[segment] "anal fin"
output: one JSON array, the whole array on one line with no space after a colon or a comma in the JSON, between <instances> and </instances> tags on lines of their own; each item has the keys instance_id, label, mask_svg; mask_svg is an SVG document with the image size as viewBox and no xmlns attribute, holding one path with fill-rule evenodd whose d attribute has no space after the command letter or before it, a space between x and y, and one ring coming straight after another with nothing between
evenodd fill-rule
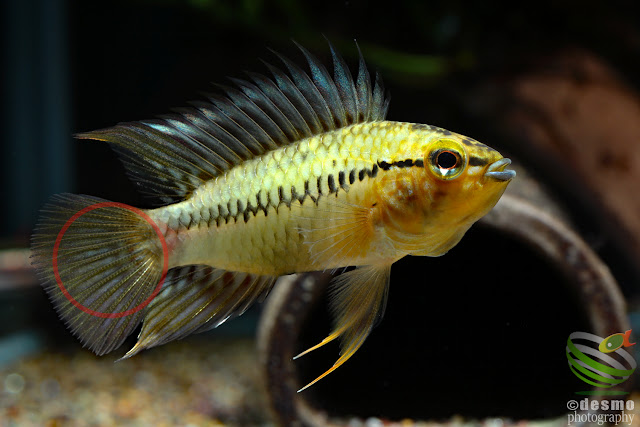
<instances>
[{"instance_id":1,"label":"anal fin","mask_svg":"<svg viewBox=\"0 0 640 427\"><path fill-rule=\"evenodd\" d=\"M379 319L383 316L388 294L390 271L391 264L371 265L359 267L335 278L332 284L330 308L335 322L334 331L320 343L297 355L294 359L306 354L330 342L339 337L341 338L341 355L331 368L298 391L299 393L319 381L347 361L361 346Z\"/></svg>"},{"instance_id":2,"label":"anal fin","mask_svg":"<svg viewBox=\"0 0 640 427\"><path fill-rule=\"evenodd\" d=\"M229 319L240 315L256 301L264 299L276 279L270 276L258 276L246 273L231 272L202 265L191 265L170 270L167 276L167 284L145 310L143 324L137 343L123 358L128 358L143 350L185 337L191 334L213 329Z\"/></svg>"}]
</instances>

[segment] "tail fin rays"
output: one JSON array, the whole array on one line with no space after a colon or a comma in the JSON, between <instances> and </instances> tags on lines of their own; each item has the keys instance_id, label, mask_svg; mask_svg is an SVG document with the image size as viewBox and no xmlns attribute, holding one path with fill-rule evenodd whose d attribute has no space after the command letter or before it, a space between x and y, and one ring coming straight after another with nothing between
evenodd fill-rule
<instances>
[{"instance_id":1,"label":"tail fin rays","mask_svg":"<svg viewBox=\"0 0 640 427\"><path fill-rule=\"evenodd\" d=\"M62 194L53 197L43 209L32 240L32 262L58 314L69 328L86 346L99 355L107 353L120 346L127 336L131 334L142 319L142 307L158 288L165 265L163 246L151 223L138 213L137 209L89 196Z\"/></svg>"}]
</instances>

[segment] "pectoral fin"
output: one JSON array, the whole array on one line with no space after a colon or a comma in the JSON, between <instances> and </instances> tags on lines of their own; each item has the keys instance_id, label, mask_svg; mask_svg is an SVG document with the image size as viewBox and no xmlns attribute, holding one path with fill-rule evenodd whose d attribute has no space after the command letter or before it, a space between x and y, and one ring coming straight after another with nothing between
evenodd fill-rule
<instances>
[{"instance_id":1,"label":"pectoral fin","mask_svg":"<svg viewBox=\"0 0 640 427\"><path fill-rule=\"evenodd\" d=\"M298 230L304 236L304 240L308 248L311 261L318 269L349 265L353 265L353 260L362 256L366 253L375 234L372 208L364 207L359 204L350 203L336 199L328 197L322 198L318 205L308 203L304 205L292 205L292 215L297 216L301 224L306 224Z\"/></svg>"},{"instance_id":2,"label":"pectoral fin","mask_svg":"<svg viewBox=\"0 0 640 427\"><path fill-rule=\"evenodd\" d=\"M320 343L299 354L294 359L306 354L332 341L336 338L341 337L341 356L330 369L298 391L299 392L309 387L335 370L353 355L361 346L377 322L383 315L386 304L391 264L387 265L363 266L338 276L332 284L330 308L335 320L334 331Z\"/></svg>"}]
</instances>

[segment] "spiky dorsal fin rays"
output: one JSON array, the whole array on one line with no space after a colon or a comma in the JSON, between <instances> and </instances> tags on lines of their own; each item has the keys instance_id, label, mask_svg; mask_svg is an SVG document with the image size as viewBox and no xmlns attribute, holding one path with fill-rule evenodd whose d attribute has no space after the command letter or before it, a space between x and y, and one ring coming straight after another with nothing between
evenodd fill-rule
<instances>
[{"instance_id":1,"label":"spiky dorsal fin rays","mask_svg":"<svg viewBox=\"0 0 640 427\"><path fill-rule=\"evenodd\" d=\"M345 110L345 106L334 81L327 70L316 57L298 43L294 43L302 52L306 58L310 68L311 77L321 96L325 100L330 112L330 116L339 122L340 126L345 126L351 124ZM343 64L334 61L334 68L337 68Z\"/></svg>"},{"instance_id":2,"label":"spiky dorsal fin rays","mask_svg":"<svg viewBox=\"0 0 640 427\"><path fill-rule=\"evenodd\" d=\"M345 121L353 123L361 121L360 117L365 117L359 114L362 107L358 98L357 90L352 75L348 71L348 67L341 56L337 52L332 44L329 42L333 63L337 64L334 68L334 75L333 79L337 90L342 102L345 113Z\"/></svg>"},{"instance_id":3,"label":"spiky dorsal fin rays","mask_svg":"<svg viewBox=\"0 0 640 427\"><path fill-rule=\"evenodd\" d=\"M289 140L299 140L304 138L303 134L304 130L300 132L297 127L305 128L299 114L294 110L285 110L286 114L282 112L281 108L286 108L289 103L283 95L274 90L268 85L263 86L267 92L263 93L260 87L253 83L241 79L231 78L230 80L237 86L238 90L232 88L224 87L229 95L229 90L236 93L240 92L258 109L262 112L264 119L269 120L283 132L285 137ZM271 115L264 114L264 111L271 111ZM275 103L272 97L276 98Z\"/></svg>"},{"instance_id":4,"label":"spiky dorsal fin rays","mask_svg":"<svg viewBox=\"0 0 640 427\"><path fill-rule=\"evenodd\" d=\"M347 361L361 346L379 319L383 316L388 295L389 282L391 263L383 265L372 265L359 267L335 278L332 284L330 308L335 320L334 331L320 343L297 355L294 359L302 356L330 342L339 337L341 341L341 355L331 368L298 391L299 393L314 384L335 370Z\"/></svg>"},{"instance_id":5,"label":"spiky dorsal fin rays","mask_svg":"<svg viewBox=\"0 0 640 427\"><path fill-rule=\"evenodd\" d=\"M165 203L177 202L186 198L198 187L246 160L308 137L357 123L384 120L388 104L380 77L377 73L373 89L364 61L360 56L358 75L355 83L345 63L332 46L334 77L330 75L322 63L300 45L311 72L306 72L285 57L276 53L285 66L287 73L269 65L272 77L248 74L253 83L232 79L237 88L225 88L226 96L210 96L208 101L193 102L191 107L179 109L175 113L157 120L122 123L111 128L78 134L78 138L99 140L111 143L120 156L129 175L147 193L155 194Z\"/></svg>"},{"instance_id":6,"label":"spiky dorsal fin rays","mask_svg":"<svg viewBox=\"0 0 640 427\"><path fill-rule=\"evenodd\" d=\"M286 57L274 51L273 52L280 59L287 69L295 86L311 107L313 113L317 118L317 123L321 126L313 133L321 133L335 128L335 122L331 114L331 109L329 105L329 100L325 99L310 76L297 65Z\"/></svg>"}]
</instances>

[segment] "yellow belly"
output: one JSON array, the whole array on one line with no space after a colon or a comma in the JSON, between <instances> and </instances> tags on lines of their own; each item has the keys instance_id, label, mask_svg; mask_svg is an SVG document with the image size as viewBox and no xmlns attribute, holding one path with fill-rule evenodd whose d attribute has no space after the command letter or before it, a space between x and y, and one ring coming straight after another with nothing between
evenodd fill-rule
<instances>
[{"instance_id":1,"label":"yellow belly","mask_svg":"<svg viewBox=\"0 0 640 427\"><path fill-rule=\"evenodd\" d=\"M362 204L368 199L368 185L362 183L348 193L343 192L337 196L321 197L316 204L310 198L301 203L295 201L289 206L284 205L264 211L260 210L246 222L242 219L212 226L204 224L197 225L179 231L170 258L170 266L204 264L227 270L274 276L302 272L337 268L352 265L361 265L392 261L401 257L385 234L382 227L373 226L369 233L358 230L362 224L346 210Z\"/></svg>"}]
</instances>

